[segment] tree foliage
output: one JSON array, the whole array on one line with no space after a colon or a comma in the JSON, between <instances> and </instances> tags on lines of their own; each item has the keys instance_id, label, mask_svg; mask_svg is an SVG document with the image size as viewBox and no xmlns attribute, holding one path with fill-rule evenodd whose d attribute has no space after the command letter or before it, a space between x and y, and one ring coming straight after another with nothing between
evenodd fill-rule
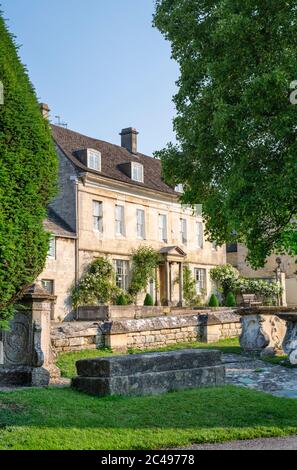
<instances>
[{"instance_id":1,"label":"tree foliage","mask_svg":"<svg viewBox=\"0 0 297 470\"><path fill-rule=\"evenodd\" d=\"M296 0L158 0L154 22L156 26L172 44L172 56L180 65L180 78L178 82L178 92L174 99L177 110L174 126L177 137L177 145L170 144L158 154L162 161L164 174L170 184L183 184L185 192L182 198L183 203L203 204L203 212L209 237L220 244L237 241L245 243L249 250L248 259L253 268L263 266L268 255L274 251L297 255L297 229L295 221L297 213L297 193L295 189L297 177L297 107L291 104L289 98L291 81L297 80L297 55L296 51L297 19Z\"/></svg>"},{"instance_id":2,"label":"tree foliage","mask_svg":"<svg viewBox=\"0 0 297 470\"><path fill-rule=\"evenodd\" d=\"M4 104L0 104L0 326L5 326L5 322L10 316L12 312L12 306L23 293L25 289L31 285L43 269L48 251L49 236L43 228L43 221L46 216L46 207L55 193L56 189L57 167L57 159L48 124L42 117L34 90L29 80L26 70L20 61L14 39L7 29L0 12L0 80L3 84L4 94Z\"/></svg>"}]
</instances>

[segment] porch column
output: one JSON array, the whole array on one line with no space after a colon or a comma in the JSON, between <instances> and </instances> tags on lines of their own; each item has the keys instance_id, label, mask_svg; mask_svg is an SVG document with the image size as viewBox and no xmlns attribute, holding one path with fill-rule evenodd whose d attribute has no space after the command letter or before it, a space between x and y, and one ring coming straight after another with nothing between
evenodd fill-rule
<instances>
[{"instance_id":1,"label":"porch column","mask_svg":"<svg viewBox=\"0 0 297 470\"><path fill-rule=\"evenodd\" d=\"M155 304L156 306L160 306L161 305L160 296L160 278L159 267L156 267L155 272Z\"/></svg>"},{"instance_id":2,"label":"porch column","mask_svg":"<svg viewBox=\"0 0 297 470\"><path fill-rule=\"evenodd\" d=\"M181 261L179 264L179 301L178 305L179 307L183 307L184 306L183 293L183 264Z\"/></svg>"},{"instance_id":3,"label":"porch column","mask_svg":"<svg viewBox=\"0 0 297 470\"><path fill-rule=\"evenodd\" d=\"M165 263L165 304L169 306L171 305L171 288L170 284L171 280L171 266L169 262L167 260Z\"/></svg>"}]
</instances>

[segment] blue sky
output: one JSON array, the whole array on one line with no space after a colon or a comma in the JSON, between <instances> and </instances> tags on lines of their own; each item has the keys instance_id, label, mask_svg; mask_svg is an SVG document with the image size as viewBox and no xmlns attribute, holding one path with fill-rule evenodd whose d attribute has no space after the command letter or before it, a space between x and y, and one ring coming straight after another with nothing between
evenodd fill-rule
<instances>
[{"instance_id":1,"label":"blue sky","mask_svg":"<svg viewBox=\"0 0 297 470\"><path fill-rule=\"evenodd\" d=\"M26 65L40 101L50 104L52 121L56 121L55 116L60 115L70 128L94 137L116 143L120 142L119 132L123 128L133 126L139 130L139 151L149 154L165 146L169 140L174 140L172 121L175 112L172 97L176 91L175 84L178 77L178 66L170 57L170 46L156 29L152 29L152 16L154 9L154 0L0 0L8 26L17 37L17 41L21 46L20 53L22 61Z\"/></svg>"}]
</instances>

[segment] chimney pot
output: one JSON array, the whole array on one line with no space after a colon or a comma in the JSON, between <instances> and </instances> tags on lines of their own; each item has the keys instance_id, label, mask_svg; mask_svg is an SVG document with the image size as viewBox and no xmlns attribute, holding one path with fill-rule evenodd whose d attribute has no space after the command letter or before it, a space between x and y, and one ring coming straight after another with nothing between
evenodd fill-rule
<instances>
[{"instance_id":1,"label":"chimney pot","mask_svg":"<svg viewBox=\"0 0 297 470\"><path fill-rule=\"evenodd\" d=\"M137 154L137 137L139 133L138 132L135 128L129 127L131 128L126 128L122 130L120 134L121 138L121 145L122 147L127 149L130 153Z\"/></svg>"},{"instance_id":2,"label":"chimney pot","mask_svg":"<svg viewBox=\"0 0 297 470\"><path fill-rule=\"evenodd\" d=\"M43 118L49 120L49 117L50 109L48 105L49 104L44 103L40 103L40 108Z\"/></svg>"}]
</instances>

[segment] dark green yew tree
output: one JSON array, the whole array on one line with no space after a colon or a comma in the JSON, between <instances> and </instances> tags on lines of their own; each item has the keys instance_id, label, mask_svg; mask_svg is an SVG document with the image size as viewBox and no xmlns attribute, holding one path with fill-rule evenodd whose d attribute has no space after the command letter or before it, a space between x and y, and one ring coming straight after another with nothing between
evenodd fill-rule
<instances>
[{"instance_id":1,"label":"dark green yew tree","mask_svg":"<svg viewBox=\"0 0 297 470\"><path fill-rule=\"evenodd\" d=\"M263 266L268 255L274 251L297 255L297 230L296 226L297 204L297 107L290 103L290 85L297 77L297 0L158 0L156 8L155 25L171 43L173 58L180 64L180 78L178 82L178 92L174 99L177 109L174 125L177 137L177 145L169 144L167 148L157 154L162 158L164 175L170 184L184 183L185 192L182 198L183 202L193 204L202 203L209 236L220 244L237 240L246 244L249 250L248 259L254 268Z\"/></svg>"},{"instance_id":2,"label":"dark green yew tree","mask_svg":"<svg viewBox=\"0 0 297 470\"><path fill-rule=\"evenodd\" d=\"M57 167L57 159L50 132L47 122L42 118L34 90L29 80L26 70L20 61L14 39L8 31L0 12L0 80L3 84L4 94L4 103L0 105L0 327L5 326L13 311L13 305L20 297L26 288L31 285L42 270L45 262L48 249L49 236L43 228L43 221L46 215L46 207L56 190Z\"/></svg>"}]
</instances>

